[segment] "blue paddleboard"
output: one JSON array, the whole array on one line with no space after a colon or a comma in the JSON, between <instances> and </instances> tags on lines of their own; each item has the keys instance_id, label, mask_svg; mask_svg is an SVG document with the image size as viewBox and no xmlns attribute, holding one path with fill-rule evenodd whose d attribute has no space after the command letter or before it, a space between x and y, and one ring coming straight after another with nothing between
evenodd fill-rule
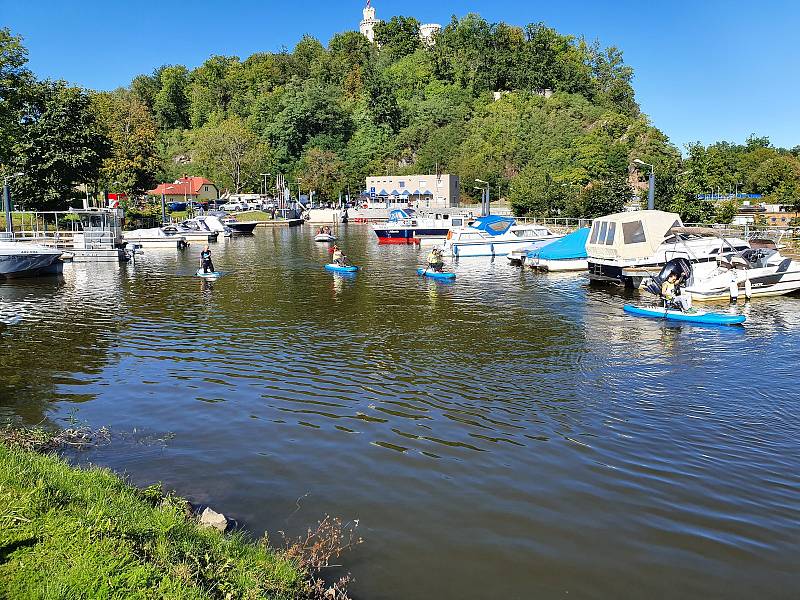
<instances>
[{"instance_id":1,"label":"blue paddleboard","mask_svg":"<svg viewBox=\"0 0 800 600\"><path fill-rule=\"evenodd\" d=\"M204 273L202 269L199 269L195 274L195 276L209 279L213 279L221 277L224 273L216 271Z\"/></svg>"},{"instance_id":2,"label":"blue paddleboard","mask_svg":"<svg viewBox=\"0 0 800 600\"><path fill-rule=\"evenodd\" d=\"M455 273L449 272L437 272L432 270L428 270L421 268L417 268L417 274L420 275L436 279L450 280L455 279L456 276Z\"/></svg>"},{"instance_id":3,"label":"blue paddleboard","mask_svg":"<svg viewBox=\"0 0 800 600\"><path fill-rule=\"evenodd\" d=\"M334 263L330 263L325 265L325 269L335 272L346 273L353 273L358 271L359 267L353 265L343 266Z\"/></svg>"},{"instance_id":4,"label":"blue paddleboard","mask_svg":"<svg viewBox=\"0 0 800 600\"><path fill-rule=\"evenodd\" d=\"M662 307L641 307L627 304L623 306L625 312L636 316L665 319L669 320L704 324L723 325L735 325L744 323L747 318L743 315L729 315L720 313L708 312L700 310L696 311L683 312L678 310L668 310Z\"/></svg>"}]
</instances>

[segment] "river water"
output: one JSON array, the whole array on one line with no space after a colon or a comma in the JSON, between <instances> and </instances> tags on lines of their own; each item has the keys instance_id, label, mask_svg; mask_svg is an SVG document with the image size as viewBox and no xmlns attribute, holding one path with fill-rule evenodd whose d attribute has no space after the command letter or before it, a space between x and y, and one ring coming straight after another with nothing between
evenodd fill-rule
<instances>
[{"instance_id":1,"label":"river water","mask_svg":"<svg viewBox=\"0 0 800 600\"><path fill-rule=\"evenodd\" d=\"M158 481L197 502L211 504L256 533L296 535L327 514L358 520L364 543L342 559L356 578L352 591L357 598L789 598L800 594L800 398L796 373L800 360L800 298L753 301L744 329L679 326L624 315L621 306L636 294L590 286L581 275L539 275L508 266L506 259L459 261L454 285L417 278L413 271L424 255L412 247L378 246L368 226L348 225L340 231L348 255L365 270L350 279L325 272L326 246L314 243L308 229L259 230L255 236L212 245L216 267L228 273L214 284L192 277L200 250L149 251L133 265L66 265L63 277L0 282L0 310L22 314L22 323L0 330L0 418L64 424L73 419L114 430L115 442L78 458L125 471L137 485Z\"/></svg>"}]
</instances>

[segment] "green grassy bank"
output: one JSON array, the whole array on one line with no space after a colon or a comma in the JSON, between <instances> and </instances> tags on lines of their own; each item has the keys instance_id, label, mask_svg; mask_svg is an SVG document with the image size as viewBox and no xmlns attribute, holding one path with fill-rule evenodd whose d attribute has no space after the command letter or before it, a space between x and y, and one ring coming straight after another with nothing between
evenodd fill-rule
<instances>
[{"instance_id":1,"label":"green grassy bank","mask_svg":"<svg viewBox=\"0 0 800 600\"><path fill-rule=\"evenodd\" d=\"M225 534L199 526L189 512L188 502L175 496L162 494L160 488L135 489L109 470L97 468L80 469L51 454L42 454L4 443L0 435L0 598L164 598L168 599L287 598L321 597L321 585L301 566L302 561L290 550L274 550L263 540L255 543L241 533Z\"/></svg>"}]
</instances>

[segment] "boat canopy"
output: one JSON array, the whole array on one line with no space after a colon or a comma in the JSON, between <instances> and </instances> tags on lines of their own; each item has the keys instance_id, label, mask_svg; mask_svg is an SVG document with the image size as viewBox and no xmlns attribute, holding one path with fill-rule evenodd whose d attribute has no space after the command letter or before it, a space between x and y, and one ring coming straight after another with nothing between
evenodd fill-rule
<instances>
[{"instance_id":1,"label":"boat canopy","mask_svg":"<svg viewBox=\"0 0 800 600\"><path fill-rule=\"evenodd\" d=\"M646 258L655 254L659 246L668 236L672 227L682 227L682 223L678 214L654 210L644 210L618 213L598 218L594 220L586 246L588 257L600 259L631 259Z\"/></svg>"},{"instance_id":2,"label":"boat canopy","mask_svg":"<svg viewBox=\"0 0 800 600\"><path fill-rule=\"evenodd\" d=\"M483 231L493 236L501 235L507 231L516 222L513 218L494 215L488 215L477 218L470 226L471 228Z\"/></svg>"},{"instance_id":3,"label":"boat canopy","mask_svg":"<svg viewBox=\"0 0 800 600\"><path fill-rule=\"evenodd\" d=\"M586 243L589 237L590 227L582 228L544 246L533 250L528 253L528 258L537 258L545 260L559 260L587 258Z\"/></svg>"},{"instance_id":4,"label":"boat canopy","mask_svg":"<svg viewBox=\"0 0 800 600\"><path fill-rule=\"evenodd\" d=\"M415 212L411 209L394 209L389 213L387 221L391 222L395 222L406 219L412 218Z\"/></svg>"}]
</instances>

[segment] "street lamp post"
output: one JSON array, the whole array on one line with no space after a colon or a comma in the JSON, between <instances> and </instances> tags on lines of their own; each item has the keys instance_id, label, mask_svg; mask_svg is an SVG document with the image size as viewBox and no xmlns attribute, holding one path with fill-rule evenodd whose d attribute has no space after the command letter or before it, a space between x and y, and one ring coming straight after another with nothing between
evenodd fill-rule
<instances>
[{"instance_id":1,"label":"street lamp post","mask_svg":"<svg viewBox=\"0 0 800 600\"><path fill-rule=\"evenodd\" d=\"M267 194L267 177L271 176L271 174L269 173L260 173L261 177L263 177L263 195L266 196Z\"/></svg>"},{"instance_id":2,"label":"street lamp post","mask_svg":"<svg viewBox=\"0 0 800 600\"><path fill-rule=\"evenodd\" d=\"M650 167L649 181L648 198L648 210L654 210L654 193L655 185L654 166L643 161L639 159L635 159L633 162L638 165Z\"/></svg>"},{"instance_id":3,"label":"street lamp post","mask_svg":"<svg viewBox=\"0 0 800 600\"><path fill-rule=\"evenodd\" d=\"M489 186L490 184L486 181L478 179L475 179L475 182L482 184L485 188L485 193L482 194L482 216L486 216L490 214L490 197L489 192L490 188Z\"/></svg>"},{"instance_id":4,"label":"street lamp post","mask_svg":"<svg viewBox=\"0 0 800 600\"><path fill-rule=\"evenodd\" d=\"M165 186L162 191L161 200L162 224L162 225L166 223L166 210L165 195L167 190L174 189L174 186Z\"/></svg>"},{"instance_id":5,"label":"street lamp post","mask_svg":"<svg viewBox=\"0 0 800 600\"><path fill-rule=\"evenodd\" d=\"M25 175L21 172L20 172L9 175L3 177L3 198L6 223L6 229L7 237L12 238L13 236L13 225L11 213L11 201L10 190L8 184L8 180Z\"/></svg>"}]
</instances>

